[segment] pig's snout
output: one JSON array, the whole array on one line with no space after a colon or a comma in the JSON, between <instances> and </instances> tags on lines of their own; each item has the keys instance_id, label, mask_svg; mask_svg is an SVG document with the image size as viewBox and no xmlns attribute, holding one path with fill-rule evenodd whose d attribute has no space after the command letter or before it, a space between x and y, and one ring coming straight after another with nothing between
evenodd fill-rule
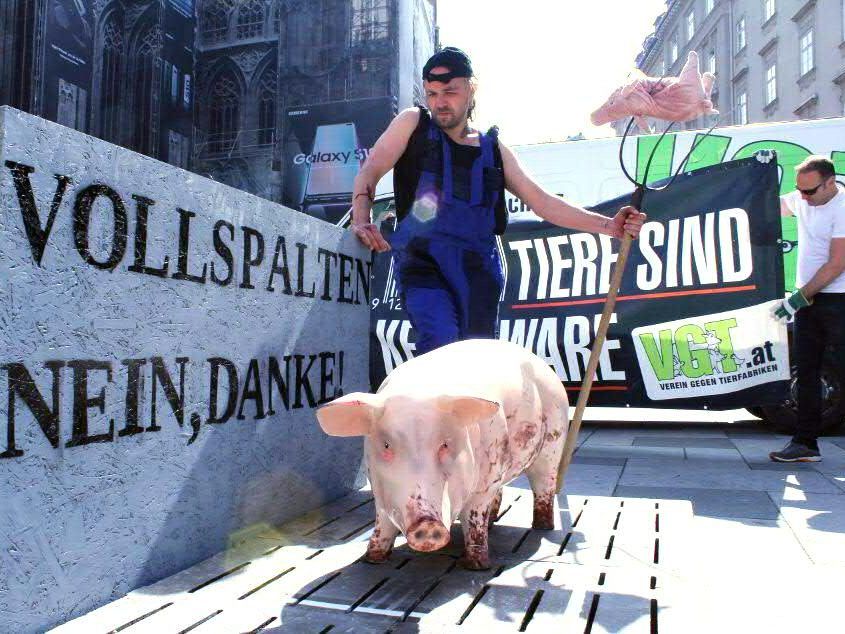
<instances>
[{"instance_id":1,"label":"pig's snout","mask_svg":"<svg viewBox=\"0 0 845 634\"><path fill-rule=\"evenodd\" d=\"M417 551L428 552L437 550L446 546L450 540L450 534L448 529L439 521L432 519L422 519L409 528L406 533L406 538L410 547Z\"/></svg>"}]
</instances>

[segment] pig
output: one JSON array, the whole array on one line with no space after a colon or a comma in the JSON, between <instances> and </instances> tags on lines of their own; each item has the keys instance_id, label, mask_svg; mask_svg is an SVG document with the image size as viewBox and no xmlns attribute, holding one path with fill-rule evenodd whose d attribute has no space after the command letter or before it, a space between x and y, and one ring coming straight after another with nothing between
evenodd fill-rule
<instances>
[{"instance_id":1,"label":"pig","mask_svg":"<svg viewBox=\"0 0 845 634\"><path fill-rule=\"evenodd\" d=\"M557 473L568 429L568 396L555 372L541 359L522 347L506 341L477 339L452 343L408 361L391 372L375 393L349 393L319 408L316 415L324 432L333 436L363 436L366 464L375 502L375 526L366 551L365 562L384 563L389 559L396 536L402 532L411 548L424 553L441 549L450 542L450 526L459 517L466 545L459 564L470 570L489 570L488 529L496 519L504 485L525 472L533 493L533 529L554 529L554 503L557 487Z\"/></svg>"},{"instance_id":2,"label":"pig","mask_svg":"<svg viewBox=\"0 0 845 634\"><path fill-rule=\"evenodd\" d=\"M688 121L702 115L718 114L711 99L715 77L711 72L700 73L698 54L694 51L690 51L686 62L678 77L660 78L647 77L639 70L633 72L631 80L623 86L617 88L602 106L591 114L591 122L597 126L632 115L643 132L650 133L651 129L645 117L649 116L667 121L680 122Z\"/></svg>"}]
</instances>

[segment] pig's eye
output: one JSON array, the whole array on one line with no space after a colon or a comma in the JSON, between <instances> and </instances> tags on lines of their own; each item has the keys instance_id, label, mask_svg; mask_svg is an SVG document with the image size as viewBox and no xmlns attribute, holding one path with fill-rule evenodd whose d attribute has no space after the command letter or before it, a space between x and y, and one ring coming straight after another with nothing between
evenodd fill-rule
<instances>
[{"instance_id":1,"label":"pig's eye","mask_svg":"<svg viewBox=\"0 0 845 634\"><path fill-rule=\"evenodd\" d=\"M441 446L445 449L448 449L449 445L448 446L448 442L443 442Z\"/></svg>"},{"instance_id":2,"label":"pig's eye","mask_svg":"<svg viewBox=\"0 0 845 634\"><path fill-rule=\"evenodd\" d=\"M386 441L383 443L383 447L385 450L390 449L390 443Z\"/></svg>"}]
</instances>

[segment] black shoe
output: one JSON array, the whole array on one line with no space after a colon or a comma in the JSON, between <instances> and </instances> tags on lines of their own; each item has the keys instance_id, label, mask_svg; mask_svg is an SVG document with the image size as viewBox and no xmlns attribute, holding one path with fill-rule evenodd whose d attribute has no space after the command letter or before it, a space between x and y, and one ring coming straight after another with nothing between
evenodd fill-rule
<instances>
[{"instance_id":1,"label":"black shoe","mask_svg":"<svg viewBox=\"0 0 845 634\"><path fill-rule=\"evenodd\" d=\"M803 444L790 441L781 451L771 452L768 457L773 461L778 462L821 462L821 456L819 450L811 448Z\"/></svg>"}]
</instances>

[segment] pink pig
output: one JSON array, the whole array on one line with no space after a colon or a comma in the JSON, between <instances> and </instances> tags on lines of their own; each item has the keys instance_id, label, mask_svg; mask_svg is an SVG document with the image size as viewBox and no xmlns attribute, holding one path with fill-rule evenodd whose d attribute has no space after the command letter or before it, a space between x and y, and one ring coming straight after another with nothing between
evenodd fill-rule
<instances>
[{"instance_id":1,"label":"pink pig","mask_svg":"<svg viewBox=\"0 0 845 634\"><path fill-rule=\"evenodd\" d=\"M364 559L374 564L388 561L397 534L401 531L412 549L427 552L445 547L450 541L450 525L460 517L466 547L460 563L468 569L489 569L488 528L497 515L504 485L526 472L534 495L533 528L552 529L557 472L568 427L568 399L557 375L543 360L518 345L498 340L468 340L447 345L411 360L393 370L375 393L350 393L317 410L318 422L327 434L337 436L365 436L365 453L377 517Z\"/></svg>"},{"instance_id":2,"label":"pink pig","mask_svg":"<svg viewBox=\"0 0 845 634\"><path fill-rule=\"evenodd\" d=\"M711 72L700 73L698 54L694 51L690 51L686 62L678 77L673 77L660 79L647 77L640 71L636 71L632 80L627 84L617 89L599 109L592 113L591 118L592 123L597 126L630 116L634 117L639 127L645 132L651 132L645 116L650 116L661 120L680 122L691 120L701 115L719 114L713 107L711 96L715 77Z\"/></svg>"}]
</instances>

